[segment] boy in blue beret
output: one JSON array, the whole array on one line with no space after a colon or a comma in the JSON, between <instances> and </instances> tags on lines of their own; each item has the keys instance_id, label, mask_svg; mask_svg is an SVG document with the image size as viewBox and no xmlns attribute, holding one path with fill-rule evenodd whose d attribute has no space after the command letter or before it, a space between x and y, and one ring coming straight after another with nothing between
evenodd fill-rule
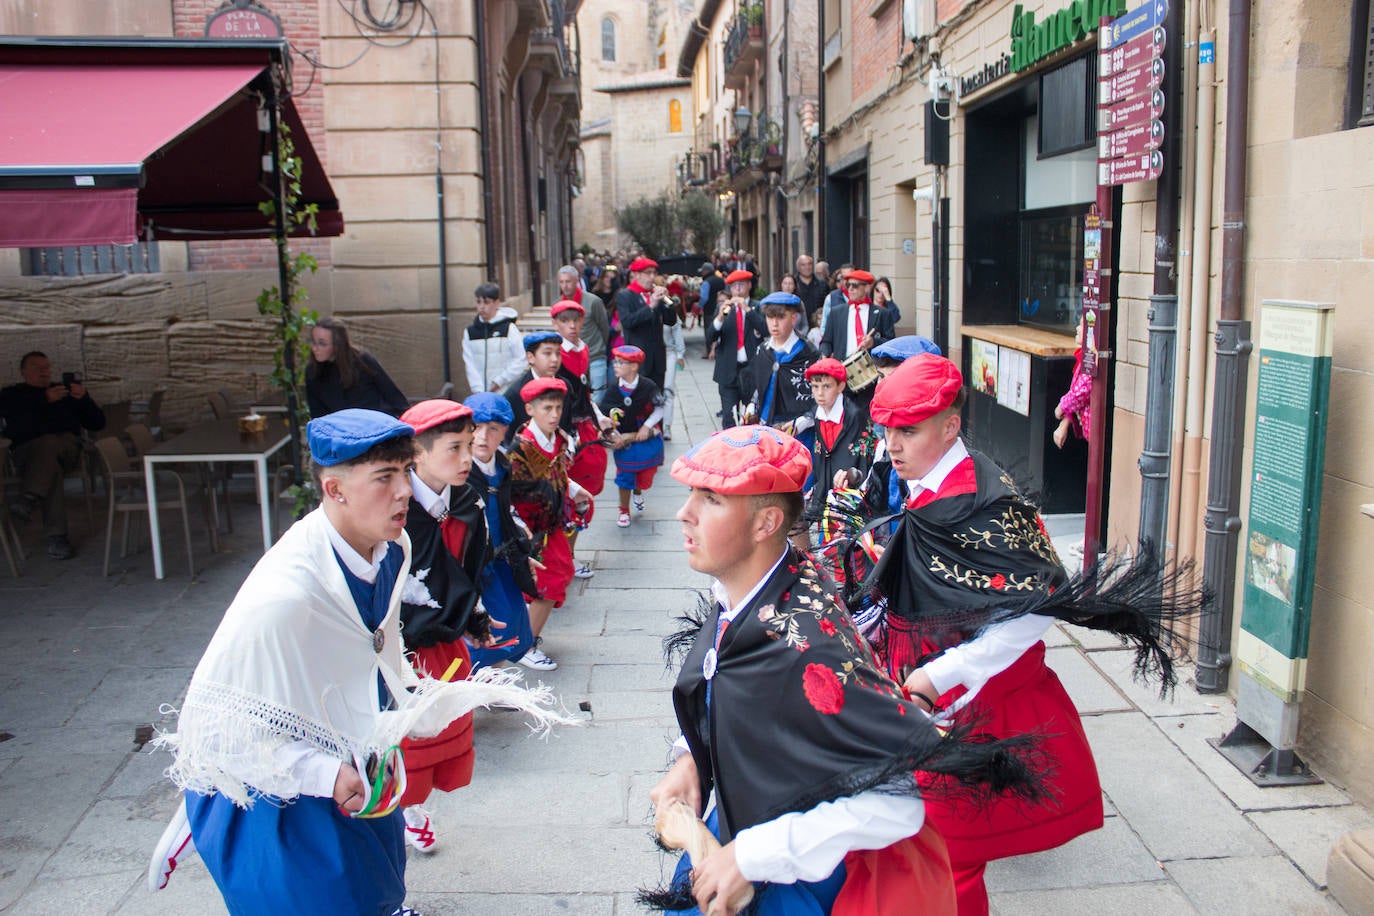
<instances>
[{"instance_id":1,"label":"boy in blue beret","mask_svg":"<svg viewBox=\"0 0 1374 916\"><path fill-rule=\"evenodd\" d=\"M157 739L176 756L168 775L184 792L183 803L161 840L148 873L151 886L162 887L182 855L198 850L234 916L267 912L405 914L405 843L399 803L406 784L401 744L406 737L431 738L478 705L511 703L547 723L546 698L511 685L421 678L405 660L399 624L402 593L411 558L405 527L414 450L412 427L378 411L346 409L311 421L307 430L321 506L293 525L255 566L227 611L191 680L175 731Z\"/></svg>"}]
</instances>

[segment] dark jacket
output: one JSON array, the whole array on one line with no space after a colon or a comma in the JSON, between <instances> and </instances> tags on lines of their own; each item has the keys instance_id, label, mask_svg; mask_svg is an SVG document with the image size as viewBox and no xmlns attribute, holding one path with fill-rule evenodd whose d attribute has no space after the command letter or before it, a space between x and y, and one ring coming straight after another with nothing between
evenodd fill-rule
<instances>
[{"instance_id":1,"label":"dark jacket","mask_svg":"<svg viewBox=\"0 0 1374 916\"><path fill-rule=\"evenodd\" d=\"M841 307L832 307L824 328L820 349L823 356L831 356L843 360L848 354L844 350L852 328L853 314L852 308L847 302ZM892 339L895 335L892 313L888 309L868 303L868 328L874 335L876 345Z\"/></svg>"},{"instance_id":2,"label":"dark jacket","mask_svg":"<svg viewBox=\"0 0 1374 916\"><path fill-rule=\"evenodd\" d=\"M462 556L455 556L444 541L441 521L436 519L411 496L405 526L412 543L411 576L415 581L405 589L400 614L407 649L423 648L455 641L467 634L480 639L490 633L488 616L477 610L480 572L489 555L485 522L478 490L466 483L461 487L451 487L448 516L464 527Z\"/></svg>"},{"instance_id":3,"label":"dark jacket","mask_svg":"<svg viewBox=\"0 0 1374 916\"><path fill-rule=\"evenodd\" d=\"M817 309L821 308L830 290L828 286L824 281L813 275L812 280L809 284L803 282L799 276L793 276L796 283L796 295L803 301L804 314L808 316Z\"/></svg>"},{"instance_id":4,"label":"dark jacket","mask_svg":"<svg viewBox=\"0 0 1374 916\"><path fill-rule=\"evenodd\" d=\"M666 371L666 352L663 328L677 324L677 312L668 297L651 309L642 295L627 286L615 294L613 301L625 343L640 348L645 354L645 359L640 368L641 374L653 380L659 388L663 388Z\"/></svg>"},{"instance_id":5,"label":"dark jacket","mask_svg":"<svg viewBox=\"0 0 1374 916\"><path fill-rule=\"evenodd\" d=\"M319 417L347 408L362 408L380 411L398 417L409 408L408 400L386 373L375 358L366 351L359 354L362 367L350 388L344 389L340 382L338 368L335 362L313 363L307 370L306 384L308 405L312 417Z\"/></svg>"},{"instance_id":6,"label":"dark jacket","mask_svg":"<svg viewBox=\"0 0 1374 916\"><path fill-rule=\"evenodd\" d=\"M836 472L843 470L857 470L861 480L867 475L873 460L878 440L872 429L867 412L849 395L843 394L843 414L839 433L832 448L826 446L818 421L813 449L813 467L814 485L807 509L814 517L818 517L824 506ZM881 507L874 506L873 515L887 514Z\"/></svg>"},{"instance_id":7,"label":"dark jacket","mask_svg":"<svg viewBox=\"0 0 1374 916\"><path fill-rule=\"evenodd\" d=\"M44 435L68 433L79 435L82 429L97 431L105 427L105 416L88 393L79 399L68 396L56 402L48 402L47 389L22 383L0 389L0 417L4 422L3 434L16 447Z\"/></svg>"},{"instance_id":8,"label":"dark jacket","mask_svg":"<svg viewBox=\"0 0 1374 916\"><path fill-rule=\"evenodd\" d=\"M771 346L766 344L758 349L740 380L741 397L757 409L760 422L778 425L815 411L815 404L809 382L805 377L806 368L820 358L817 349L802 337L800 348L795 356L783 363L778 363ZM769 416L763 416L764 401L768 388L775 385Z\"/></svg>"},{"instance_id":9,"label":"dark jacket","mask_svg":"<svg viewBox=\"0 0 1374 916\"><path fill-rule=\"evenodd\" d=\"M724 319L717 335L718 344L712 378L720 385L727 386L738 383L741 372L747 367L762 344L769 336L767 325L758 302L752 299L745 317L744 334L744 348L748 358L744 364L737 363L738 336L737 323L739 312L734 308Z\"/></svg>"}]
</instances>

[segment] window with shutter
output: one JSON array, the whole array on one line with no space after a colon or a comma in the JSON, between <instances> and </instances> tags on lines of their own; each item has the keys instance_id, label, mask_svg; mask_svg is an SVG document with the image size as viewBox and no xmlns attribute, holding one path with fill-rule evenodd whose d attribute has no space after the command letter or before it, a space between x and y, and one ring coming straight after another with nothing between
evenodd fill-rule
<instances>
[{"instance_id":1,"label":"window with shutter","mask_svg":"<svg viewBox=\"0 0 1374 916\"><path fill-rule=\"evenodd\" d=\"M78 246L31 248L21 250L22 273L28 276L83 276L101 274L142 273L160 273L158 242L137 242L131 245Z\"/></svg>"},{"instance_id":2,"label":"window with shutter","mask_svg":"<svg viewBox=\"0 0 1374 916\"><path fill-rule=\"evenodd\" d=\"M1352 35L1349 78L1349 127L1374 126L1374 18L1371 14L1370 0L1355 0L1352 11Z\"/></svg>"}]
</instances>

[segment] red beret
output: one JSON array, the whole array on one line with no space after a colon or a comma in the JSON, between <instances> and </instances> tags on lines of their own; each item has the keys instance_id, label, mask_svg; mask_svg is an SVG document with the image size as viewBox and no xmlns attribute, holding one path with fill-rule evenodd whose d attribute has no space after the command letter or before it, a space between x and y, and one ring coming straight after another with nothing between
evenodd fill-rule
<instances>
[{"instance_id":1,"label":"red beret","mask_svg":"<svg viewBox=\"0 0 1374 916\"><path fill-rule=\"evenodd\" d=\"M873 274L863 269L853 269L845 273L845 281L856 281L871 284L875 282L875 278Z\"/></svg>"},{"instance_id":2,"label":"red beret","mask_svg":"<svg viewBox=\"0 0 1374 916\"><path fill-rule=\"evenodd\" d=\"M825 357L810 365L805 371L805 378L810 379L816 376L829 376L844 384L847 380L847 373L842 363L833 357Z\"/></svg>"},{"instance_id":3,"label":"red beret","mask_svg":"<svg viewBox=\"0 0 1374 916\"><path fill-rule=\"evenodd\" d=\"M632 272L654 270L658 268L658 263L652 259L647 257L639 257L632 261L628 266L628 270Z\"/></svg>"},{"instance_id":4,"label":"red beret","mask_svg":"<svg viewBox=\"0 0 1374 916\"><path fill-rule=\"evenodd\" d=\"M616 347L612 350L612 358L618 359L633 363L640 364L644 362L645 358L645 353L641 348L630 345L625 345Z\"/></svg>"},{"instance_id":5,"label":"red beret","mask_svg":"<svg viewBox=\"0 0 1374 916\"><path fill-rule=\"evenodd\" d=\"M520 395L524 403L528 403L541 396L549 393L566 394L567 386L562 380L555 377L548 378L535 378L524 384L520 390Z\"/></svg>"},{"instance_id":6,"label":"red beret","mask_svg":"<svg viewBox=\"0 0 1374 916\"><path fill-rule=\"evenodd\" d=\"M574 311L578 314L585 315L585 308L581 305L574 301L565 299L558 302L553 305L550 310L550 314L551 318L557 317L562 313L568 311Z\"/></svg>"},{"instance_id":7,"label":"red beret","mask_svg":"<svg viewBox=\"0 0 1374 916\"><path fill-rule=\"evenodd\" d=\"M731 272L725 279L725 283L730 284L736 282L747 281L753 284L754 276L750 271L739 269Z\"/></svg>"},{"instance_id":8,"label":"red beret","mask_svg":"<svg viewBox=\"0 0 1374 916\"><path fill-rule=\"evenodd\" d=\"M957 366L945 357L922 353L907 359L886 378L879 382L870 407L870 416L874 422L890 429L914 425L949 408L962 388L963 378Z\"/></svg>"},{"instance_id":9,"label":"red beret","mask_svg":"<svg viewBox=\"0 0 1374 916\"><path fill-rule=\"evenodd\" d=\"M809 450L794 438L778 430L763 425L752 425L731 428L717 432L676 460L671 468L671 477L690 487L706 489L726 495L752 495L800 492L811 471L812 462Z\"/></svg>"},{"instance_id":10,"label":"red beret","mask_svg":"<svg viewBox=\"0 0 1374 916\"><path fill-rule=\"evenodd\" d=\"M445 399L430 399L415 404L402 414L401 422L413 427L417 434L421 433L447 422L473 417L473 410L464 404Z\"/></svg>"}]
</instances>

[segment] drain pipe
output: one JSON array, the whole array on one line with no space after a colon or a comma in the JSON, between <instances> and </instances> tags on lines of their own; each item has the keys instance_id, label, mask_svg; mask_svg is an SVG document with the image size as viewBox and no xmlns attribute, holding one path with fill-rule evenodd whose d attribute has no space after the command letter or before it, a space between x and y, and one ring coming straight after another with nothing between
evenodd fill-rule
<instances>
[{"instance_id":1,"label":"drain pipe","mask_svg":"<svg viewBox=\"0 0 1374 916\"><path fill-rule=\"evenodd\" d=\"M1215 599L1201 621L1195 683L1200 694L1225 692L1232 658L1229 650L1233 616L1238 541L1242 522L1239 512L1244 413L1249 355L1252 349L1250 321L1243 320L1243 300L1251 15L1251 0L1229 0L1226 124L1220 313L1216 333L1216 368L1207 507L1205 517L1204 585Z\"/></svg>"},{"instance_id":2,"label":"drain pipe","mask_svg":"<svg viewBox=\"0 0 1374 916\"><path fill-rule=\"evenodd\" d=\"M479 109L480 153L482 177L483 234L486 279L500 283L496 274L496 249L494 235L494 210L492 168L493 152L490 138L491 132L489 105L486 89L488 80L484 0L476 0L472 3L476 51L478 103Z\"/></svg>"}]
</instances>

